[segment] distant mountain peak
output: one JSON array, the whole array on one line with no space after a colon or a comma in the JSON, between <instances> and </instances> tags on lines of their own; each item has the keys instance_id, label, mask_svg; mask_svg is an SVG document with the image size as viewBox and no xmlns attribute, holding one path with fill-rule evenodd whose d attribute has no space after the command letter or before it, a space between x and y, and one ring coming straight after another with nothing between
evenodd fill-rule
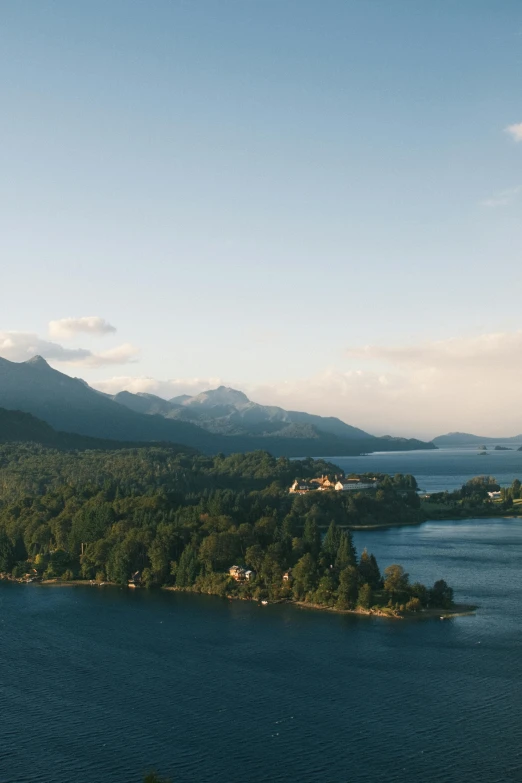
<instances>
[{"instance_id":1,"label":"distant mountain peak","mask_svg":"<svg viewBox=\"0 0 522 783\"><path fill-rule=\"evenodd\" d=\"M25 361L24 364L39 368L45 369L46 368L51 369L47 361L40 355L36 355L31 358Z\"/></svg>"},{"instance_id":2,"label":"distant mountain peak","mask_svg":"<svg viewBox=\"0 0 522 783\"><path fill-rule=\"evenodd\" d=\"M207 407L221 406L226 405L240 408L250 404L249 398L242 392L223 385L216 389L203 392L184 401L183 405L199 405Z\"/></svg>"},{"instance_id":3,"label":"distant mountain peak","mask_svg":"<svg viewBox=\"0 0 522 783\"><path fill-rule=\"evenodd\" d=\"M181 405L183 404L190 399L191 399L191 395L185 394L170 398L169 402L176 405Z\"/></svg>"}]
</instances>

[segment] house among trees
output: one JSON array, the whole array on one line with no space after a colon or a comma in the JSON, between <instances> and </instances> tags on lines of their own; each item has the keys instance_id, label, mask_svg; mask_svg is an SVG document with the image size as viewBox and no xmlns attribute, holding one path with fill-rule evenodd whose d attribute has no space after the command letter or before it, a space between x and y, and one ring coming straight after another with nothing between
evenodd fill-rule
<instances>
[{"instance_id":1,"label":"house among trees","mask_svg":"<svg viewBox=\"0 0 522 783\"><path fill-rule=\"evenodd\" d=\"M319 478L313 478L310 480L310 484L316 484L317 486L316 488L320 490L333 489L335 485L335 481L331 481L328 476L323 475Z\"/></svg>"},{"instance_id":2,"label":"house among trees","mask_svg":"<svg viewBox=\"0 0 522 783\"><path fill-rule=\"evenodd\" d=\"M245 581L249 581L255 577L255 572L238 565L232 565L228 571L230 576L236 581L240 582Z\"/></svg>"},{"instance_id":3,"label":"house among trees","mask_svg":"<svg viewBox=\"0 0 522 783\"><path fill-rule=\"evenodd\" d=\"M335 487L336 476L334 480L332 480L327 476L323 475L318 478L313 478L306 481L302 481L296 478L289 491L290 493L301 494L311 491L320 491L333 490Z\"/></svg>"},{"instance_id":4,"label":"house among trees","mask_svg":"<svg viewBox=\"0 0 522 783\"><path fill-rule=\"evenodd\" d=\"M289 490L290 493L303 494L311 490L310 485L304 481L300 481L296 479L292 485Z\"/></svg>"},{"instance_id":5,"label":"house among trees","mask_svg":"<svg viewBox=\"0 0 522 783\"><path fill-rule=\"evenodd\" d=\"M290 581L292 569L288 569L288 570L284 572L282 578L284 582L286 582Z\"/></svg>"}]
</instances>

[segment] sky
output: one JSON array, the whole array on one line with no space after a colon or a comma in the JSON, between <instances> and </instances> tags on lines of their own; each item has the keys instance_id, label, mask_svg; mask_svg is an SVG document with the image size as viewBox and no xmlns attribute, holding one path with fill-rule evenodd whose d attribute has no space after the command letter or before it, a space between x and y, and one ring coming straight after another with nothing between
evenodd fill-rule
<instances>
[{"instance_id":1,"label":"sky","mask_svg":"<svg viewBox=\"0 0 522 783\"><path fill-rule=\"evenodd\" d=\"M145 391L169 397L226 384L241 389L257 402L338 417L373 433L428 437L454 430L505 436L522 432L522 318L520 314L522 227L522 4L517 0L371 0L1 0L0 13L0 356L18 362L38 353L63 372L81 377L102 391Z\"/></svg>"}]
</instances>

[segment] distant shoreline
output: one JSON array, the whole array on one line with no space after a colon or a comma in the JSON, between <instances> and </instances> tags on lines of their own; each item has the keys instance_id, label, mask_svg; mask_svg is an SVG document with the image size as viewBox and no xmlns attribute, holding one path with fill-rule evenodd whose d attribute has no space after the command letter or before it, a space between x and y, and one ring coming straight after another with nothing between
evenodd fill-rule
<instances>
[{"instance_id":1,"label":"distant shoreline","mask_svg":"<svg viewBox=\"0 0 522 783\"><path fill-rule=\"evenodd\" d=\"M450 609L431 608L419 610L418 612L409 612L397 613L393 610L388 611L384 608L371 608L367 610L359 607L355 609L342 609L310 603L293 601L288 602L304 609L310 609L322 611L328 611L337 614L344 614L381 617L396 620L423 619L432 619L436 618L445 619L449 619L452 617L472 615L479 608L477 605L463 604L456 604Z\"/></svg>"},{"instance_id":2,"label":"distant shoreline","mask_svg":"<svg viewBox=\"0 0 522 783\"><path fill-rule=\"evenodd\" d=\"M397 612L392 609L388 610L386 607L365 609L358 607L354 609L339 609L334 606L327 606L319 604L287 599L275 601L268 601L266 605L282 604L295 606L301 609L329 612L335 614L353 615L384 618L393 620L426 619L449 619L453 617L472 615L480 607L476 605L464 604L456 604L450 609L433 608L423 609L416 612ZM148 589L144 587L136 587L132 588L128 585L122 585L112 582L95 582L88 580L62 580L55 578L45 580L29 582L15 579L6 579L0 580L22 585L32 584L37 586L52 587L108 587L124 589ZM162 586L157 590L220 598L224 600L239 600L262 605L258 599L249 599L231 595L223 597L210 593L202 593L194 590L172 586Z\"/></svg>"}]
</instances>

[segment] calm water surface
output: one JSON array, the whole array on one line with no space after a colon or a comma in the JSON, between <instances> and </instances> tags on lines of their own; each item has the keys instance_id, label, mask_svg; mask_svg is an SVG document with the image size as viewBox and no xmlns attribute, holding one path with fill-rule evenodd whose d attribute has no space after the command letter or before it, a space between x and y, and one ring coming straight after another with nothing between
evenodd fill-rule
<instances>
[{"instance_id":1,"label":"calm water surface","mask_svg":"<svg viewBox=\"0 0 522 783\"><path fill-rule=\"evenodd\" d=\"M348 473L355 472L368 472L372 471L392 474L399 473L409 473L416 476L420 488L428 492L435 492L459 488L472 477L485 474L494 476L502 486L509 486L516 477L522 480L522 452L515 451L493 451L489 446L486 456L479 456L477 448L463 449L441 449L430 451L392 452L375 453L360 457L333 457L329 459Z\"/></svg>"},{"instance_id":2,"label":"calm water surface","mask_svg":"<svg viewBox=\"0 0 522 783\"><path fill-rule=\"evenodd\" d=\"M282 606L266 607L208 597L89 587L0 586L0 782L14 783L138 783L142 772L154 767L177 783L216 781L302 781L467 783L522 780L522 580L520 575L522 522L496 519L453 523L430 523L419 527L356 533L357 548L368 546L382 565L400 561L415 579L433 580L443 575L456 589L460 600L480 603L481 609L474 617L411 622L341 616Z\"/></svg>"}]
</instances>

